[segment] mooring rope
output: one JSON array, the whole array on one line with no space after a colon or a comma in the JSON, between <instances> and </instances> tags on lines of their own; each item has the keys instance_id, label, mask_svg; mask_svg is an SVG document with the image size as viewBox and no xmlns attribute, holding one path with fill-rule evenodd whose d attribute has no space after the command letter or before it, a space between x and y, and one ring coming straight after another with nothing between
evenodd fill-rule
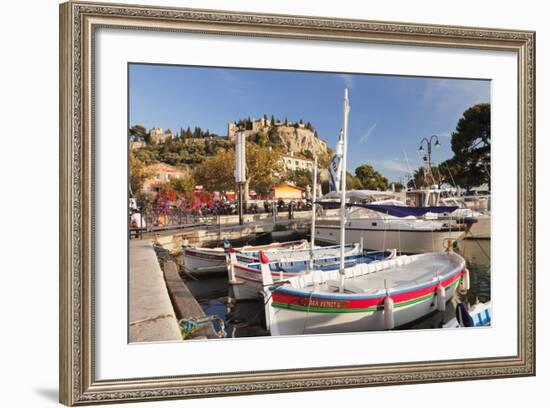
<instances>
[{"instance_id":1,"label":"mooring rope","mask_svg":"<svg viewBox=\"0 0 550 408\"><path fill-rule=\"evenodd\" d=\"M166 318L175 318L174 314L166 313L154 317L142 319L130 322L128 326L132 326L143 323L150 322Z\"/></svg>"}]
</instances>

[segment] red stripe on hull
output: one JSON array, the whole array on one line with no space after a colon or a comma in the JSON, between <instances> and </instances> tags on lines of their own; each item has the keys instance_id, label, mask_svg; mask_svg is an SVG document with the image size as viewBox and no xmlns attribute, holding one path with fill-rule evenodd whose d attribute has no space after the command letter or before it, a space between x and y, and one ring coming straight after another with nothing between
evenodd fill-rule
<instances>
[{"instance_id":1,"label":"red stripe on hull","mask_svg":"<svg viewBox=\"0 0 550 408\"><path fill-rule=\"evenodd\" d=\"M312 299L318 299L323 301L327 301L327 305L331 301L346 302L345 307L351 309L359 308L359 309L377 306L383 306L384 300L386 296L384 293L379 296L374 298L362 299L346 299L346 297L338 297L330 298L311 296ZM399 303L422 297L423 296L435 293L439 283L436 283L429 286L416 290L408 291L390 296L394 301L395 303ZM277 291L273 291L273 302L294 305L302 305L310 299L310 296L306 295L306 296L291 294ZM464 273L461 271L440 283L446 287Z\"/></svg>"}]
</instances>

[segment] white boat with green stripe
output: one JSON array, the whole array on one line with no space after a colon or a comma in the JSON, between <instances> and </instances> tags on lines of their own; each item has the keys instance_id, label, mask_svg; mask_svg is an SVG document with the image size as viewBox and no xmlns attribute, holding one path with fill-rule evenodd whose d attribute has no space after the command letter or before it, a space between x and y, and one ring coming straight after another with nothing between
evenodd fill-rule
<instances>
[{"instance_id":1,"label":"white boat with green stripe","mask_svg":"<svg viewBox=\"0 0 550 408\"><path fill-rule=\"evenodd\" d=\"M404 255L393 259L346 268L342 292L339 286L340 271L312 272L306 275L287 279L285 284L270 286L268 273L262 275L268 288L266 292L266 320L272 335L285 335L365 331L390 329L404 325L423 317L437 310L444 310L447 301L451 299L459 284L468 290L469 281L464 259L454 252L438 252L411 256Z\"/></svg>"}]
</instances>

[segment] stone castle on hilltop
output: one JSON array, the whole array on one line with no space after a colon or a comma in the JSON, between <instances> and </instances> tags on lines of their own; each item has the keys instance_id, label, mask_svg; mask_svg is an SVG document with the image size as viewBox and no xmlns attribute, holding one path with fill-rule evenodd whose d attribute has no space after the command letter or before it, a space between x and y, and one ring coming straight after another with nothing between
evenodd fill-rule
<instances>
[{"instance_id":1,"label":"stone castle on hilltop","mask_svg":"<svg viewBox=\"0 0 550 408\"><path fill-rule=\"evenodd\" d=\"M150 130L150 137L151 143L156 144L160 144L164 143L169 140L173 140L174 136L170 130L163 131L163 130L164 129L155 127Z\"/></svg>"},{"instance_id":2,"label":"stone castle on hilltop","mask_svg":"<svg viewBox=\"0 0 550 408\"><path fill-rule=\"evenodd\" d=\"M255 134L262 131L269 131L270 128L283 126L292 127L302 129L306 129L306 125L302 122L298 123L292 122L282 122L277 120L273 123L269 120L264 117L259 119L252 119L248 128L244 130L246 135ZM227 135L230 140L234 141L235 136L239 128L239 122L232 122L228 124L228 131ZM312 128L309 128L310 131L314 132ZM246 121L240 121L244 123Z\"/></svg>"},{"instance_id":3,"label":"stone castle on hilltop","mask_svg":"<svg viewBox=\"0 0 550 408\"><path fill-rule=\"evenodd\" d=\"M233 142L240 127L247 138L260 135L264 135L269 138L272 142L282 146L286 152L295 154L309 151L312 155L323 156L327 154L328 148L327 143L318 137L317 133L310 123L304 124L302 121L298 122L281 121L272 119L270 120L265 117L258 119L244 120L228 123L227 138Z\"/></svg>"}]
</instances>

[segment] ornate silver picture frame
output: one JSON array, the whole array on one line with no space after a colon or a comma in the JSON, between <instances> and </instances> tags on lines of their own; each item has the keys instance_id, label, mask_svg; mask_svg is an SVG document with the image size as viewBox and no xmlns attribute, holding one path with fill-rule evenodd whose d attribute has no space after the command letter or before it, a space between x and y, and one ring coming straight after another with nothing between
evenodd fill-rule
<instances>
[{"instance_id":1,"label":"ornate silver picture frame","mask_svg":"<svg viewBox=\"0 0 550 408\"><path fill-rule=\"evenodd\" d=\"M124 402L357 387L528 376L535 375L535 33L530 31L429 25L221 11L110 4L70 2L60 5L60 290L60 402L67 405L115 402ZM224 373L103 379L97 379L95 334L96 262L94 221L96 184L95 175L95 61L96 31L101 28L155 32L196 33L249 37L331 41L341 43L368 43L403 46L419 46L513 52L517 58L517 163L518 218L517 223L517 352L511 355L477 358L362 365Z\"/></svg>"}]
</instances>

